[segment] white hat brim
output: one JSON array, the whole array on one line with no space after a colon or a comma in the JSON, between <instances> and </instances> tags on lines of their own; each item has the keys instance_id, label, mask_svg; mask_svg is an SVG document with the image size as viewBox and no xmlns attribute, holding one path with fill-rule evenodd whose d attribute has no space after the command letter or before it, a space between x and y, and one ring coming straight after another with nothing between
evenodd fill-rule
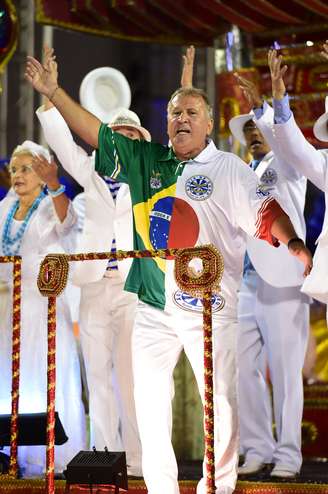
<instances>
[{"instance_id":1,"label":"white hat brim","mask_svg":"<svg viewBox=\"0 0 328 494\"><path fill-rule=\"evenodd\" d=\"M318 118L314 125L313 130L314 135L317 139L321 141L328 142L328 131L327 127L328 117L328 113L326 112Z\"/></svg>"},{"instance_id":2,"label":"white hat brim","mask_svg":"<svg viewBox=\"0 0 328 494\"><path fill-rule=\"evenodd\" d=\"M151 140L151 136L148 130L141 126L136 125L128 123L123 123L125 124L121 124L115 125L116 124L111 125L107 125L110 127L115 131L116 128L123 127L129 127L134 128L140 132L145 140L148 142L152 141Z\"/></svg>"},{"instance_id":3,"label":"white hat brim","mask_svg":"<svg viewBox=\"0 0 328 494\"><path fill-rule=\"evenodd\" d=\"M82 106L95 115L103 122L108 121L113 110L119 107L129 108L131 103L131 91L128 82L123 73L116 69L111 67L100 67L89 72L82 81L80 88L80 99Z\"/></svg>"},{"instance_id":4,"label":"white hat brim","mask_svg":"<svg viewBox=\"0 0 328 494\"><path fill-rule=\"evenodd\" d=\"M249 120L253 120L254 115L252 111L251 113L236 116L230 119L229 123L229 127L232 134L234 138L238 140L239 142L245 146L246 146L246 142L243 130L244 126Z\"/></svg>"}]
</instances>

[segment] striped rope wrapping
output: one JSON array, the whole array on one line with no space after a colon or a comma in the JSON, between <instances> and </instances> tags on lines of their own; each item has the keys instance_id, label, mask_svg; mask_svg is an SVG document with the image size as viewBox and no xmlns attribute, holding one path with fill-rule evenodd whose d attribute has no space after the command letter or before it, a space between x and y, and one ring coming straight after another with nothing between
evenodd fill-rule
<instances>
[{"instance_id":1,"label":"striped rope wrapping","mask_svg":"<svg viewBox=\"0 0 328 494\"><path fill-rule=\"evenodd\" d=\"M13 263L13 295L12 346L12 380L11 403L11 415L10 438L10 454L9 475L12 479L17 477L18 467L17 457L18 451L18 421L19 399L20 362L20 341L21 319L21 256L0 256L0 263Z\"/></svg>"},{"instance_id":2,"label":"striped rope wrapping","mask_svg":"<svg viewBox=\"0 0 328 494\"><path fill-rule=\"evenodd\" d=\"M47 453L46 494L54 494L54 450L55 370L56 298L65 288L68 276L68 261L78 261L108 259L114 257L118 260L129 258L152 258L156 257L167 258L176 257L175 270L175 275L178 286L185 291L202 295L204 307L203 315L204 333L204 344L205 416L205 447L206 471L206 494L215 494L214 430L213 379L211 303L212 290L218 290L223 271L223 258L217 249L212 246L208 246L186 249L168 249L137 251L118 251L114 254L110 252L74 254L69 255L61 254L48 254L41 263L38 279L38 285L41 295L48 297L48 375L47 434ZM203 261L203 271L196 275L189 266L190 260L196 257Z\"/></svg>"}]
</instances>

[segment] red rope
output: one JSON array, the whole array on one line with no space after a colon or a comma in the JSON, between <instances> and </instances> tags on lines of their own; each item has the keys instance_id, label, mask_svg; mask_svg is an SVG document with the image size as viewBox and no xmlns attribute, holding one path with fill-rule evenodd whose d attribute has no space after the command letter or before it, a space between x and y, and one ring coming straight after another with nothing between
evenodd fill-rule
<instances>
[{"instance_id":1,"label":"red rope","mask_svg":"<svg viewBox=\"0 0 328 494\"><path fill-rule=\"evenodd\" d=\"M10 438L10 453L9 476L13 477L17 477L18 467L17 457L18 453L18 422L19 400L20 361L21 306L21 256L0 256L0 263L13 263L13 303L12 334L12 370L11 413Z\"/></svg>"},{"instance_id":2,"label":"red rope","mask_svg":"<svg viewBox=\"0 0 328 494\"><path fill-rule=\"evenodd\" d=\"M76 254L67 255L61 254L50 254L42 261L38 278L38 286L42 295L48 297L48 366L47 375L48 397L47 420L47 457L46 494L54 494L54 435L55 413L55 391L56 367L55 356L56 348L55 344L56 332L56 298L65 288L68 276L68 261L79 261L108 259L114 257L119 260L130 258L176 257L175 277L178 285L181 289L191 293L199 293L203 297L204 309L203 315L204 331L204 364L205 396L204 413L206 477L206 494L215 494L214 430L213 379L212 342L212 309L211 302L213 289L217 289L223 273L223 260L221 254L212 246L206 246L188 249L170 249L138 251L118 251L114 254L109 252ZM189 267L189 262L194 256L203 260L203 271L201 276L194 276Z\"/></svg>"},{"instance_id":3,"label":"red rope","mask_svg":"<svg viewBox=\"0 0 328 494\"><path fill-rule=\"evenodd\" d=\"M54 470L55 448L55 406L56 384L56 296L48 297L48 342L47 365L47 439L46 462L46 492L50 494L54 494Z\"/></svg>"}]
</instances>

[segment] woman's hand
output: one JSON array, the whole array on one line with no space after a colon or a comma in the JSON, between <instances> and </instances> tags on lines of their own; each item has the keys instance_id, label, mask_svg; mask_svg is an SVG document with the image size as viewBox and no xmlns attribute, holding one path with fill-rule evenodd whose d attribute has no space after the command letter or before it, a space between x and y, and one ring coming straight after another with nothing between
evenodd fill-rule
<instances>
[{"instance_id":1,"label":"woman's hand","mask_svg":"<svg viewBox=\"0 0 328 494\"><path fill-rule=\"evenodd\" d=\"M51 190L56 190L60 187L60 183L58 179L58 167L53 158L50 164L45 157L39 156L34 156L32 159L32 167L34 171L39 177L47 186Z\"/></svg>"}]
</instances>

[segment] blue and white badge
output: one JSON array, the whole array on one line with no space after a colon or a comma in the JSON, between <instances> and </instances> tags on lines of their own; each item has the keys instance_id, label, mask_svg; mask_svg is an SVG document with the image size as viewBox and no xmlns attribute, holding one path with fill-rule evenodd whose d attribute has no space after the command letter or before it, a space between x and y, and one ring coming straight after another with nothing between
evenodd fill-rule
<instances>
[{"instance_id":1,"label":"blue and white badge","mask_svg":"<svg viewBox=\"0 0 328 494\"><path fill-rule=\"evenodd\" d=\"M260 181L262 184L271 186L276 184L278 180L278 175L275 169L271 168L267 168L260 178Z\"/></svg>"},{"instance_id":2,"label":"blue and white badge","mask_svg":"<svg viewBox=\"0 0 328 494\"><path fill-rule=\"evenodd\" d=\"M195 297L187 293L180 290L177 290L173 295L173 300L175 304L182 309L188 311L202 313L203 309L203 304L201 298ZM221 295L214 293L212 296L212 313L218 312L218 311L222 310L225 304L225 300Z\"/></svg>"},{"instance_id":3,"label":"blue and white badge","mask_svg":"<svg viewBox=\"0 0 328 494\"><path fill-rule=\"evenodd\" d=\"M197 201L201 201L207 199L212 194L213 190L213 184L211 180L207 177L202 175L196 175L191 177L186 181L185 188L186 194L192 199Z\"/></svg>"},{"instance_id":4,"label":"blue and white badge","mask_svg":"<svg viewBox=\"0 0 328 494\"><path fill-rule=\"evenodd\" d=\"M161 178L159 173L155 173L155 174L151 176L150 181L150 187L153 189L160 189L162 186Z\"/></svg>"},{"instance_id":5,"label":"blue and white badge","mask_svg":"<svg viewBox=\"0 0 328 494\"><path fill-rule=\"evenodd\" d=\"M264 184L259 184L256 189L256 195L261 198L270 196L270 191L273 189Z\"/></svg>"}]
</instances>

